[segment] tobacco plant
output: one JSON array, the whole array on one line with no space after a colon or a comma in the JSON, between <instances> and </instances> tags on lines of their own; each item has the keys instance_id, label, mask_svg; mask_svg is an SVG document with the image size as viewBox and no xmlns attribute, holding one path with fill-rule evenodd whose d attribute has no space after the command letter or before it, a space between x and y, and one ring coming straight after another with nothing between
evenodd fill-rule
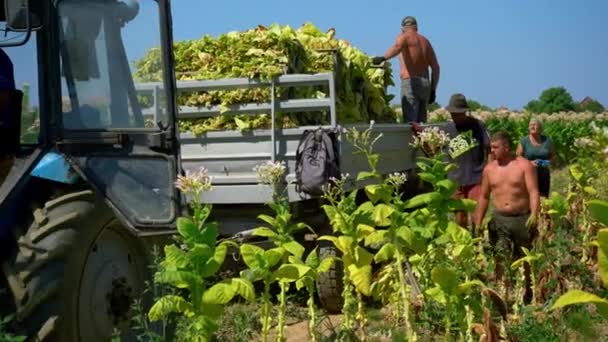
<instances>
[{"instance_id":1,"label":"tobacco plant","mask_svg":"<svg viewBox=\"0 0 608 342\"><path fill-rule=\"evenodd\" d=\"M151 321L162 319L173 313L183 314L188 320L185 333L199 341L210 341L213 333L217 328L217 319L221 315L224 305L238 295L249 301L253 301L255 297L253 285L248 280L240 278L227 279L214 284L213 280L223 263L231 242L225 241L218 244L217 239L218 233L216 224L207 222L211 209L211 205L199 203L200 194L211 189L211 180L208 176L206 171L202 168L200 172L179 177L176 186L185 193L192 196L192 208L194 213L192 217L180 217L177 222L177 244L169 245L164 248L165 258L160 264L154 278L156 283L169 285L181 290L180 294L172 294L166 295L157 300L150 310L148 315Z\"/></svg>"}]
</instances>

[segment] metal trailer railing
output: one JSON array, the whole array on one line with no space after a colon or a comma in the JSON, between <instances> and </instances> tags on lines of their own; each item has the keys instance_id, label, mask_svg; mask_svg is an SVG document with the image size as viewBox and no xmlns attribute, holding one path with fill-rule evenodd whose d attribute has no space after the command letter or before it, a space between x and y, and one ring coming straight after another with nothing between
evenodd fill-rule
<instances>
[{"instance_id":1,"label":"metal trailer railing","mask_svg":"<svg viewBox=\"0 0 608 342\"><path fill-rule=\"evenodd\" d=\"M275 161L277 156L276 145L276 125L275 120L278 113L306 112L328 110L330 127L337 127L336 97L335 76L332 72L312 74L293 74L283 75L267 81L263 80L243 78L229 78L214 80L177 81L177 93L202 92L216 90L228 90L258 88L270 88L272 94L269 102L236 104L231 106L227 110L223 110L219 104L209 107L200 107L180 106L178 115L179 119L194 119L211 117L222 114L247 114L252 115L264 113L270 113L271 119L271 161ZM276 87L302 87L304 86L327 86L329 90L326 98L302 99L280 99L276 97ZM144 83L135 85L137 90L140 94L152 95L152 106L143 110L144 116L157 122L161 115L160 97L162 88L162 83Z\"/></svg>"}]
</instances>

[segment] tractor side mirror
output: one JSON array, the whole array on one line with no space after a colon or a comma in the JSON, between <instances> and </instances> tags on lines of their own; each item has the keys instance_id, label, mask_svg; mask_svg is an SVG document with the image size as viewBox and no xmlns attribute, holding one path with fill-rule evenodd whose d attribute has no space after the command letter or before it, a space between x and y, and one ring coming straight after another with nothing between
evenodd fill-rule
<instances>
[{"instance_id":1,"label":"tractor side mirror","mask_svg":"<svg viewBox=\"0 0 608 342\"><path fill-rule=\"evenodd\" d=\"M20 0L4 0L4 8L6 19L7 27L14 32L29 32L39 30L42 26L42 10L44 5L42 1Z\"/></svg>"}]
</instances>

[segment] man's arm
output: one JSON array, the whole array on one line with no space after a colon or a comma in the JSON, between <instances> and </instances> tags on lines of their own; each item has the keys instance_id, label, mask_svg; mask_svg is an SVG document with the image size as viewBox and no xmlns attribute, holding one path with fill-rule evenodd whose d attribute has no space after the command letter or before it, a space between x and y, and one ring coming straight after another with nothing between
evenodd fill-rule
<instances>
[{"instance_id":1,"label":"man's arm","mask_svg":"<svg viewBox=\"0 0 608 342\"><path fill-rule=\"evenodd\" d=\"M427 41L428 46L428 50L427 50L429 54L428 58L429 66L430 64L432 74L431 75L431 89L433 92L436 91L440 76L440 67L434 50L431 44Z\"/></svg>"},{"instance_id":2,"label":"man's arm","mask_svg":"<svg viewBox=\"0 0 608 342\"><path fill-rule=\"evenodd\" d=\"M522 163L524 170L525 182L529 196L531 215L531 219L536 219L540 211L540 194L539 194L536 169L531 163L524 162L526 163Z\"/></svg>"},{"instance_id":3,"label":"man's arm","mask_svg":"<svg viewBox=\"0 0 608 342\"><path fill-rule=\"evenodd\" d=\"M383 56L385 60L388 60L394 57L400 53L404 48L407 44L407 41L406 34L400 34L397 38L395 44L392 46L385 52Z\"/></svg>"},{"instance_id":4,"label":"man's arm","mask_svg":"<svg viewBox=\"0 0 608 342\"><path fill-rule=\"evenodd\" d=\"M485 216L488 207L491 190L490 189L489 179L488 174L489 166L486 166L483 171L482 176L481 186L479 200L477 204L475 212L473 216L473 224L477 226L481 225Z\"/></svg>"}]
</instances>

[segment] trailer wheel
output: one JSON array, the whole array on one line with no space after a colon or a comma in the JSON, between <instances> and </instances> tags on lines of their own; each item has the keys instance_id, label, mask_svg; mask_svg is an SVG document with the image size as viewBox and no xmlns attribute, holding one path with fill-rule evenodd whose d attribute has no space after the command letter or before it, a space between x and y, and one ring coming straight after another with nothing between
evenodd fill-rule
<instances>
[{"instance_id":1,"label":"trailer wheel","mask_svg":"<svg viewBox=\"0 0 608 342\"><path fill-rule=\"evenodd\" d=\"M342 294L343 288L343 276L344 272L342 263L338 261L335 261L329 271L320 274L320 276L317 281L317 293L322 307L329 313L335 314L341 312L343 305L343 299ZM327 257L339 257L339 250L332 244L324 241L319 244L319 256L321 260Z\"/></svg>"},{"instance_id":2,"label":"trailer wheel","mask_svg":"<svg viewBox=\"0 0 608 342\"><path fill-rule=\"evenodd\" d=\"M125 331L123 340L134 340L134 333L128 332L131 303L143 292L143 286L146 275L147 259L141 244L115 219L112 211L89 190L65 195L46 203L44 207L34 212L34 221L22 235L17 234L17 249L2 266L17 307L16 316L17 324L32 340L73 342L80 341L109 341L116 330Z\"/></svg>"}]
</instances>

